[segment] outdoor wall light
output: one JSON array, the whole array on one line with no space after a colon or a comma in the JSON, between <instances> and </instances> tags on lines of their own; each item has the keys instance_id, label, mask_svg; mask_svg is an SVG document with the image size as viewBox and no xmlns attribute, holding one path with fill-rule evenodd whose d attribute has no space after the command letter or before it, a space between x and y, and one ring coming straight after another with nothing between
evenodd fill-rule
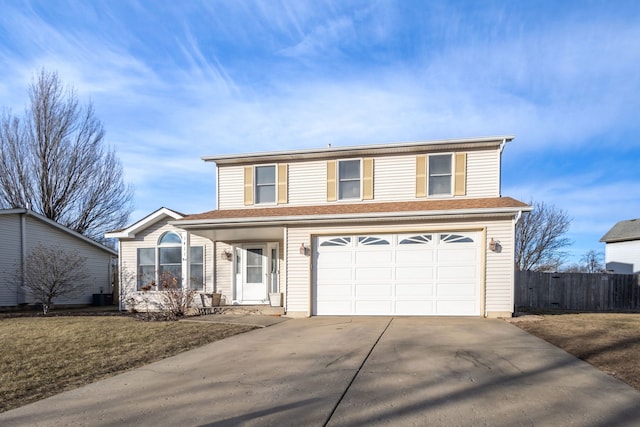
<instances>
[{"instance_id":1,"label":"outdoor wall light","mask_svg":"<svg viewBox=\"0 0 640 427\"><path fill-rule=\"evenodd\" d=\"M501 247L500 242L495 240L492 237L489 243L489 250L493 252L499 252L501 251Z\"/></svg>"},{"instance_id":2,"label":"outdoor wall light","mask_svg":"<svg viewBox=\"0 0 640 427\"><path fill-rule=\"evenodd\" d=\"M227 249L225 249L221 254L221 258L224 260L231 261L233 256L232 252Z\"/></svg>"},{"instance_id":3,"label":"outdoor wall light","mask_svg":"<svg viewBox=\"0 0 640 427\"><path fill-rule=\"evenodd\" d=\"M309 248L307 247L305 247L304 243L301 243L301 245L299 249L300 254L306 256L310 255L309 254Z\"/></svg>"}]
</instances>

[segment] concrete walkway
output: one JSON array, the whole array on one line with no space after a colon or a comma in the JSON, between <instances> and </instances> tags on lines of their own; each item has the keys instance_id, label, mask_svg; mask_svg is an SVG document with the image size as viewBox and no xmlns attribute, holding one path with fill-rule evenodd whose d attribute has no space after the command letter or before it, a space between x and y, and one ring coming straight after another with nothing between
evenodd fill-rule
<instances>
[{"instance_id":1,"label":"concrete walkway","mask_svg":"<svg viewBox=\"0 0 640 427\"><path fill-rule=\"evenodd\" d=\"M353 426L374 425L397 426L411 425L448 426L607 426L640 425L640 393L585 363L504 321L462 318L324 318L294 319L226 339L132 371L1 414L0 425L58 426L62 425L119 426L123 425L238 426Z\"/></svg>"}]
</instances>

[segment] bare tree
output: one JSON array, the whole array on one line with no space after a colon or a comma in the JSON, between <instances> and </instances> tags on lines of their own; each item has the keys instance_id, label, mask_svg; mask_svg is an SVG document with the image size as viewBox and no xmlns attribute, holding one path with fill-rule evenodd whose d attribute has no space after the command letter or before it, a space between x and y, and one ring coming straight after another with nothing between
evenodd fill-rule
<instances>
[{"instance_id":1,"label":"bare tree","mask_svg":"<svg viewBox=\"0 0 640 427\"><path fill-rule=\"evenodd\" d=\"M602 260L604 255L594 250L590 250L581 257L582 268L584 272L589 273L596 273L604 271L604 265Z\"/></svg>"},{"instance_id":2,"label":"bare tree","mask_svg":"<svg viewBox=\"0 0 640 427\"><path fill-rule=\"evenodd\" d=\"M121 227L126 223L132 208L133 190L124 184L122 166L114 151L104 145L104 130L101 123L95 116L91 102L84 108L79 105L75 91L71 88L64 90L57 73L42 70L37 76L29 90L30 103L22 119L4 110L0 119L0 207L27 207L59 223L93 239L102 241L104 232Z\"/></svg>"},{"instance_id":3,"label":"bare tree","mask_svg":"<svg viewBox=\"0 0 640 427\"><path fill-rule=\"evenodd\" d=\"M61 248L38 245L29 251L25 260L25 265L17 268L16 277L21 282L21 286L33 296L36 301L42 304L43 312L47 314L55 299L64 296L72 296L81 290L89 276L85 270L86 259L77 252L66 251Z\"/></svg>"},{"instance_id":4,"label":"bare tree","mask_svg":"<svg viewBox=\"0 0 640 427\"><path fill-rule=\"evenodd\" d=\"M570 240L564 236L568 230L571 221L566 212L543 202L531 202L534 210L524 214L516 226L515 247L515 268L521 271L527 270L544 271L557 271L562 262L564 255L561 249L571 244Z\"/></svg>"}]
</instances>

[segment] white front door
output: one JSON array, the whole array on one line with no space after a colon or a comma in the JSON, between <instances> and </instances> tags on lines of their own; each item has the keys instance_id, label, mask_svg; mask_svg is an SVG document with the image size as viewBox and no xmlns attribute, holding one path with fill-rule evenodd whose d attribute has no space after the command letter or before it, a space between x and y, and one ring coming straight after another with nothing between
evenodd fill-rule
<instances>
[{"instance_id":1,"label":"white front door","mask_svg":"<svg viewBox=\"0 0 640 427\"><path fill-rule=\"evenodd\" d=\"M238 289L238 302L242 304L251 304L264 303L268 301L269 264L268 262L269 256L267 252L267 245L243 245L240 253L241 259L239 264L241 271Z\"/></svg>"}]
</instances>

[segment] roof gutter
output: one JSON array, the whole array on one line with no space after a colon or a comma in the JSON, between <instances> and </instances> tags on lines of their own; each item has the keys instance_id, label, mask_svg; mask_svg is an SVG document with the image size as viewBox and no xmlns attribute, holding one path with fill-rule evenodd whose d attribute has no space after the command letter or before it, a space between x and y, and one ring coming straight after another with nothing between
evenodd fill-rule
<instances>
[{"instance_id":1,"label":"roof gutter","mask_svg":"<svg viewBox=\"0 0 640 427\"><path fill-rule=\"evenodd\" d=\"M498 210L492 209L479 209L424 211L392 212L381 213L377 212L366 214L343 214L321 215L287 216L278 216L247 218L195 219L197 220L183 220L171 221L170 224L186 229L189 228L199 228L213 226L227 227L236 226L261 226L277 224L279 225L314 222L315 223L331 223L338 220L349 221L359 221L363 220L374 221L383 221L391 219L397 219L408 220L440 217L445 218L459 217L472 215L477 216L511 215L514 213L521 212L523 208L506 208Z\"/></svg>"}]
</instances>

